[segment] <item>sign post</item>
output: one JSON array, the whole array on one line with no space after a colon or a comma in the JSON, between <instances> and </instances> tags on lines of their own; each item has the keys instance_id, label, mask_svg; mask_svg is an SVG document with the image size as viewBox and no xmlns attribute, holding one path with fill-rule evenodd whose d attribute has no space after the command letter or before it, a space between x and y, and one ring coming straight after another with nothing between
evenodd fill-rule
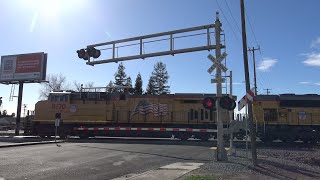
<instances>
[{"instance_id":1,"label":"sign post","mask_svg":"<svg viewBox=\"0 0 320 180\"><path fill-rule=\"evenodd\" d=\"M56 113L55 116L55 143L57 143L56 139L57 135L57 131L60 124L61 114L62 113Z\"/></svg>"}]
</instances>

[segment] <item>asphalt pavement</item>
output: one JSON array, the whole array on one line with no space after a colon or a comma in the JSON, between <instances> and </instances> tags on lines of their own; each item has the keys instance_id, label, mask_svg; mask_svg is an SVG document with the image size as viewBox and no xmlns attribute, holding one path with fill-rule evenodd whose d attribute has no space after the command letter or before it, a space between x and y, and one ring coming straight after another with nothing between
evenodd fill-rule
<instances>
[{"instance_id":1,"label":"asphalt pavement","mask_svg":"<svg viewBox=\"0 0 320 180\"><path fill-rule=\"evenodd\" d=\"M151 171L156 172L162 177L160 173L164 173L168 175L169 169L165 168L161 170L161 167L165 167L169 165L186 163L180 167L185 167L191 164L207 163L213 161L213 153L207 146L195 145L177 145L163 142L159 144L155 143L118 143L114 141L106 140L99 140L99 142L92 142L92 140L83 140L79 142L69 142L59 143L59 147L55 144L41 144L34 146L25 146L4 148L0 148L0 178L9 179L108 179L119 178L126 179L126 177L137 177L140 173L144 174ZM169 172L174 172L179 169L176 167Z\"/></svg>"}]
</instances>

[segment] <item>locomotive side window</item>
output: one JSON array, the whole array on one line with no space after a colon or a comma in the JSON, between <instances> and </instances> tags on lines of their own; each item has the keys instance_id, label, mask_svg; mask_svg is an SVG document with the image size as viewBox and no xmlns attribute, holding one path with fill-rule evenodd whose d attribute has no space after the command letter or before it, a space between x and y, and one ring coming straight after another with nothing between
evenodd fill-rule
<instances>
[{"instance_id":1,"label":"locomotive side window","mask_svg":"<svg viewBox=\"0 0 320 180\"><path fill-rule=\"evenodd\" d=\"M190 120L193 120L194 118L194 110L192 109L190 109Z\"/></svg>"},{"instance_id":2,"label":"locomotive side window","mask_svg":"<svg viewBox=\"0 0 320 180\"><path fill-rule=\"evenodd\" d=\"M198 119L198 111L196 109L194 112L194 118L197 119Z\"/></svg>"},{"instance_id":3,"label":"locomotive side window","mask_svg":"<svg viewBox=\"0 0 320 180\"><path fill-rule=\"evenodd\" d=\"M204 111L205 110L201 109L201 113L200 114L201 120L204 120Z\"/></svg>"},{"instance_id":4,"label":"locomotive side window","mask_svg":"<svg viewBox=\"0 0 320 180\"><path fill-rule=\"evenodd\" d=\"M205 111L205 119L206 119L210 118L208 116L208 111Z\"/></svg>"},{"instance_id":5,"label":"locomotive side window","mask_svg":"<svg viewBox=\"0 0 320 180\"><path fill-rule=\"evenodd\" d=\"M270 121L268 122L273 121L278 121L277 114L277 110L275 109L264 109L264 120L266 121Z\"/></svg>"}]
</instances>

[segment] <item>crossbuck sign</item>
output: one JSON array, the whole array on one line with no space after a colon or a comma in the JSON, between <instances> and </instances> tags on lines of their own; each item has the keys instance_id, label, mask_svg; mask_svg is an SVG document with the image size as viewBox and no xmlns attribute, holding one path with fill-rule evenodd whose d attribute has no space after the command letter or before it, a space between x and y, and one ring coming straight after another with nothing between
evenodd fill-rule
<instances>
[{"instance_id":1,"label":"crossbuck sign","mask_svg":"<svg viewBox=\"0 0 320 180\"><path fill-rule=\"evenodd\" d=\"M208 69L208 73L211 74L216 67L218 67L224 72L228 71L227 70L227 68L222 64L221 63L223 59L227 56L227 53L224 52L218 59L214 58L211 54L208 55L208 59L210 59L214 64Z\"/></svg>"},{"instance_id":2,"label":"crossbuck sign","mask_svg":"<svg viewBox=\"0 0 320 180\"><path fill-rule=\"evenodd\" d=\"M210 54L208 55L208 59L212 61L214 64L209 68L207 72L210 74L213 72L216 67L218 67L224 72L228 71L227 70L227 68L221 63L223 59L227 56L227 53L224 52L223 54L216 59L217 58L215 58ZM211 79L211 83L220 83L225 82L225 79L220 77L216 77L216 79Z\"/></svg>"}]
</instances>

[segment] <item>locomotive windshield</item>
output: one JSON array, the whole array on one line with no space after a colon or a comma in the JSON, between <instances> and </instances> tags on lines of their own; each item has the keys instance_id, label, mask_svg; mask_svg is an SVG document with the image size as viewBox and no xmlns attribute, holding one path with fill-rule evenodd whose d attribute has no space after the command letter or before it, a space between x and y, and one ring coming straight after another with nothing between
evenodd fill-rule
<instances>
[{"instance_id":1,"label":"locomotive windshield","mask_svg":"<svg viewBox=\"0 0 320 180\"><path fill-rule=\"evenodd\" d=\"M69 101L70 93L72 92L51 92L49 95L48 100L52 102L67 102Z\"/></svg>"}]
</instances>

